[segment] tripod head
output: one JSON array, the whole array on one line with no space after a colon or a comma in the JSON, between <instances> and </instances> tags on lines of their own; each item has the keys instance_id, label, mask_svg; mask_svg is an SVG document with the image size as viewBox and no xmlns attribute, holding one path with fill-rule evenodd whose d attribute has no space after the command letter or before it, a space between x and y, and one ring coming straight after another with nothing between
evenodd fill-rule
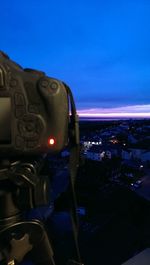
<instances>
[{"instance_id":1,"label":"tripod head","mask_svg":"<svg viewBox=\"0 0 150 265\"><path fill-rule=\"evenodd\" d=\"M18 262L22 261L25 255L31 250L32 255L31 259L33 259L36 263L35 249L40 248L37 250L41 253L38 257L38 264L40 264L39 261L43 263L46 256L46 264L55 264L52 258L53 254L47 235L41 223L36 221L24 221L24 213L28 210L42 205L46 205L50 204L50 185L49 178L45 176L39 176L38 172L40 171L43 162L42 163L42 158L26 162L27 161L1 161L0 177L1 177L0 184L1 182L0 189L0 246L0 263L9 264L9 262Z\"/></svg>"},{"instance_id":2,"label":"tripod head","mask_svg":"<svg viewBox=\"0 0 150 265\"><path fill-rule=\"evenodd\" d=\"M34 160L27 161L17 161L11 162L6 160L1 162L0 177L0 210L1 208L0 215L0 231L12 223L16 220L21 216L23 212L37 207L50 204L50 182L48 176L40 176L39 173L42 166L43 162L42 158Z\"/></svg>"}]
</instances>

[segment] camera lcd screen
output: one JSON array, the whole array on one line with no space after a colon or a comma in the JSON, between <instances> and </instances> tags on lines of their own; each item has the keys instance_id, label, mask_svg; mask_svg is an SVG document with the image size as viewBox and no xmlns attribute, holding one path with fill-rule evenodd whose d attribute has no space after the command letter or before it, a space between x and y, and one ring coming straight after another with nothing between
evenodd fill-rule
<instances>
[{"instance_id":1,"label":"camera lcd screen","mask_svg":"<svg viewBox=\"0 0 150 265\"><path fill-rule=\"evenodd\" d=\"M9 144L11 141L11 99L7 97L1 97L0 100L0 144Z\"/></svg>"}]
</instances>

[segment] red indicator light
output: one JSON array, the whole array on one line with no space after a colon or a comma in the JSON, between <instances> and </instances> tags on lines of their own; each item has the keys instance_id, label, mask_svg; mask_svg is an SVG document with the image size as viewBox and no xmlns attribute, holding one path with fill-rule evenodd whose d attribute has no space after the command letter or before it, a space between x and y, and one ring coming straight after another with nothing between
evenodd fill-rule
<instances>
[{"instance_id":1,"label":"red indicator light","mask_svg":"<svg viewBox=\"0 0 150 265\"><path fill-rule=\"evenodd\" d=\"M55 139L53 138L49 138L48 143L50 144L48 145L52 145L51 146L55 144Z\"/></svg>"}]
</instances>

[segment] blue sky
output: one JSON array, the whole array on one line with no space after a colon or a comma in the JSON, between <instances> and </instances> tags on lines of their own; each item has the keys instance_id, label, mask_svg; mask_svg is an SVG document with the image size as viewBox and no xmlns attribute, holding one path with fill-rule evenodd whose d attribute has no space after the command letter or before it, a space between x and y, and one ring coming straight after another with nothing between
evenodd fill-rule
<instances>
[{"instance_id":1,"label":"blue sky","mask_svg":"<svg viewBox=\"0 0 150 265\"><path fill-rule=\"evenodd\" d=\"M46 0L41 1L35 0L17 1L19 0L9 1L1 3L1 11L0 22L1 26L0 49L8 53L11 58L19 63L23 66L43 70L49 75L65 81L71 88L74 94L78 110L84 113L95 112L99 113L125 112L130 109L130 113L142 111L145 115L149 115L150 111L150 14L150 0L107 0L103 1L99 0L54 1Z\"/></svg>"}]
</instances>

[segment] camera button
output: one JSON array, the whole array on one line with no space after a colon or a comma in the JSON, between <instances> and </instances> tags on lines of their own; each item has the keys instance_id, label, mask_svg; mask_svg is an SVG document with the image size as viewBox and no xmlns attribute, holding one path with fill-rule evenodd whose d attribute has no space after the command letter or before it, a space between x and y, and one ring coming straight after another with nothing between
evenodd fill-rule
<instances>
[{"instance_id":1,"label":"camera button","mask_svg":"<svg viewBox=\"0 0 150 265\"><path fill-rule=\"evenodd\" d=\"M40 111L39 106L31 104L30 104L28 108L28 111L31 113L35 113L36 114L40 113Z\"/></svg>"},{"instance_id":2,"label":"camera button","mask_svg":"<svg viewBox=\"0 0 150 265\"><path fill-rule=\"evenodd\" d=\"M15 99L14 97L15 101L15 105L18 106L24 106L25 104L25 100L23 95L19 93L15 93Z\"/></svg>"},{"instance_id":3,"label":"camera button","mask_svg":"<svg viewBox=\"0 0 150 265\"><path fill-rule=\"evenodd\" d=\"M18 83L18 81L16 79L12 78L11 77L10 84L9 82L10 87L17 87Z\"/></svg>"},{"instance_id":4,"label":"camera button","mask_svg":"<svg viewBox=\"0 0 150 265\"><path fill-rule=\"evenodd\" d=\"M25 143L23 138L19 136L17 136L15 140L16 148L20 148L19 149L23 148Z\"/></svg>"},{"instance_id":5,"label":"camera button","mask_svg":"<svg viewBox=\"0 0 150 265\"><path fill-rule=\"evenodd\" d=\"M29 141L26 143L26 147L31 149L37 147L38 143L38 141Z\"/></svg>"},{"instance_id":6,"label":"camera button","mask_svg":"<svg viewBox=\"0 0 150 265\"><path fill-rule=\"evenodd\" d=\"M24 116L25 112L26 112L24 106L20 106L15 109L15 114L16 118L22 118L20 117Z\"/></svg>"},{"instance_id":7,"label":"camera button","mask_svg":"<svg viewBox=\"0 0 150 265\"><path fill-rule=\"evenodd\" d=\"M53 91L57 91L58 87L58 84L56 82L52 82L50 86Z\"/></svg>"},{"instance_id":8,"label":"camera button","mask_svg":"<svg viewBox=\"0 0 150 265\"><path fill-rule=\"evenodd\" d=\"M39 82L39 86L43 88L47 88L49 85L49 79L45 78L42 78Z\"/></svg>"},{"instance_id":9,"label":"camera button","mask_svg":"<svg viewBox=\"0 0 150 265\"><path fill-rule=\"evenodd\" d=\"M0 67L0 89L3 88L4 88L4 76L3 71Z\"/></svg>"}]
</instances>

